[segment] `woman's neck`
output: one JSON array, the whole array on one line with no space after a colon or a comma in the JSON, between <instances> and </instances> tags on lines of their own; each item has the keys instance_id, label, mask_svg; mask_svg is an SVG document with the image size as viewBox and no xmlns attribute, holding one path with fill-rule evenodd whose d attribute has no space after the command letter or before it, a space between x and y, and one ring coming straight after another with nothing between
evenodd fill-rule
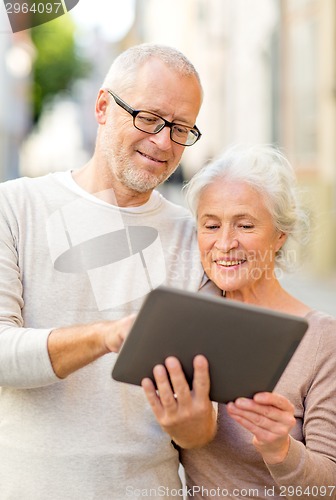
<instances>
[{"instance_id":1,"label":"woman's neck","mask_svg":"<svg viewBox=\"0 0 336 500\"><path fill-rule=\"evenodd\" d=\"M262 284L256 283L254 287L244 288L239 290L225 291L225 297L231 300L235 300L263 307L283 312L300 316L305 316L311 309L307 306L291 295L280 285L279 281L275 279L270 282Z\"/></svg>"}]
</instances>

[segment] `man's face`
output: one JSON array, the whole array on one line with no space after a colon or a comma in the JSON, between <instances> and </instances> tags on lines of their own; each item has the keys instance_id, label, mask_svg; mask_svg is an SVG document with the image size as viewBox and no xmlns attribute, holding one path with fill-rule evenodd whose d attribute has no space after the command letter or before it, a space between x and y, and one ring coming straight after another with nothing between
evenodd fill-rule
<instances>
[{"instance_id":1,"label":"man's face","mask_svg":"<svg viewBox=\"0 0 336 500\"><path fill-rule=\"evenodd\" d=\"M150 191L169 177L177 167L185 147L170 140L170 130L167 126L157 134L150 134L137 130L133 125L133 117L114 102L111 96L106 111L106 120L101 128L99 138L99 147L107 168L105 174L112 174L114 181L131 190L142 193ZM194 126L201 103L201 89L195 76L182 76L169 68L159 60L155 59L147 62L139 69L133 86L126 90L112 89L128 104L133 108L153 112L172 122L176 122L190 127Z\"/></svg>"}]
</instances>

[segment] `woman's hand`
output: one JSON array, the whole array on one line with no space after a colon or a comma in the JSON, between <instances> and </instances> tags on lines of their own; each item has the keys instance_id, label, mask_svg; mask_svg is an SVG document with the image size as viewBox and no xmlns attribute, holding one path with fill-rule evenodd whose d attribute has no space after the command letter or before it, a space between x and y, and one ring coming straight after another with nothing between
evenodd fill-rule
<instances>
[{"instance_id":1,"label":"woman's hand","mask_svg":"<svg viewBox=\"0 0 336 500\"><path fill-rule=\"evenodd\" d=\"M253 399L239 398L233 403L232 402L227 405L228 414L238 423L253 434L253 443L256 448L261 454L265 462L271 464L276 464L282 462L287 456L290 441L289 436L289 432L295 426L294 407L287 398L279 394L266 392L256 394Z\"/></svg>"},{"instance_id":2,"label":"woman's hand","mask_svg":"<svg viewBox=\"0 0 336 500\"><path fill-rule=\"evenodd\" d=\"M199 355L194 358L194 377L191 391L185 377L180 362L174 357L167 358L164 365L158 365L154 367L153 374L157 387L157 391L151 380L147 378L142 381L142 386L156 418L163 430L169 434L177 445L183 448L190 448L204 445L214 437L216 430L216 412L209 398L210 380L207 359L203 356Z\"/></svg>"}]
</instances>

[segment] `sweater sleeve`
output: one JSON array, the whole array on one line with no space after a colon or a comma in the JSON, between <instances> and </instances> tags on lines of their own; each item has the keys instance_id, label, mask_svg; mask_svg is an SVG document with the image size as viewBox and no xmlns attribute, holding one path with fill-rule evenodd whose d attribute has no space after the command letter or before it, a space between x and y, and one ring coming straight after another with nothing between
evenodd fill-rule
<instances>
[{"instance_id":1,"label":"sweater sleeve","mask_svg":"<svg viewBox=\"0 0 336 500\"><path fill-rule=\"evenodd\" d=\"M31 388L50 384L59 380L52 368L47 347L47 341L51 328L41 329L25 328L22 313L24 305L22 279L22 274L19 264L19 256L17 250L18 229L14 217L10 217L10 211L5 209L7 203L1 203L0 210L0 386L23 388Z\"/></svg>"},{"instance_id":2,"label":"sweater sleeve","mask_svg":"<svg viewBox=\"0 0 336 500\"><path fill-rule=\"evenodd\" d=\"M303 443L291 438L289 451L285 460L280 464L267 466L276 483L282 488L283 497L294 498L317 497L336 498L336 363L336 319L322 315L322 319L319 323L319 329L316 333L319 337L319 344L317 349L312 379L304 402L304 410L303 433L305 442Z\"/></svg>"}]
</instances>

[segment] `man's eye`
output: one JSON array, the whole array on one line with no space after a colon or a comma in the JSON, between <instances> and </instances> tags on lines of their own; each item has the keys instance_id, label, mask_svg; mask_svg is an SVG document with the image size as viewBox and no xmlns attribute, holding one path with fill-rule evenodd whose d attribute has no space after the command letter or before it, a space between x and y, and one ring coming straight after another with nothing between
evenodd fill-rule
<instances>
[{"instance_id":1,"label":"man's eye","mask_svg":"<svg viewBox=\"0 0 336 500\"><path fill-rule=\"evenodd\" d=\"M186 128L182 126L176 126L175 124L174 129L174 131L179 137L188 135L189 129Z\"/></svg>"},{"instance_id":2,"label":"man's eye","mask_svg":"<svg viewBox=\"0 0 336 500\"><path fill-rule=\"evenodd\" d=\"M158 119L154 117L145 116L141 115L138 115L138 118L142 123L147 124L154 124L159 121L158 120Z\"/></svg>"}]
</instances>

